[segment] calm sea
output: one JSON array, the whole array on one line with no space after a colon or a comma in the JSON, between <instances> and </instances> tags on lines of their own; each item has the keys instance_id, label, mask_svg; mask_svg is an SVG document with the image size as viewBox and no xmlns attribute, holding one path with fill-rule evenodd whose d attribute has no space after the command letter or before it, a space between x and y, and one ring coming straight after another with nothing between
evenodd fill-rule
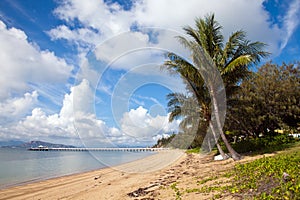
<instances>
[{"instance_id":1,"label":"calm sea","mask_svg":"<svg viewBox=\"0 0 300 200\"><path fill-rule=\"evenodd\" d=\"M33 181L45 179L89 171L116 165L136 160L153 154L153 152L139 152L99 151L88 152L54 151L29 151L25 149L20 149L0 148L0 189L11 186L25 183Z\"/></svg>"}]
</instances>

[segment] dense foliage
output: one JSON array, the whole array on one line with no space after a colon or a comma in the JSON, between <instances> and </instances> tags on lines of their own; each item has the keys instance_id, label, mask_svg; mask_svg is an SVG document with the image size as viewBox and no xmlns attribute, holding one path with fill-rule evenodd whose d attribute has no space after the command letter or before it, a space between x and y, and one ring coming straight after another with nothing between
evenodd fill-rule
<instances>
[{"instance_id":1,"label":"dense foliage","mask_svg":"<svg viewBox=\"0 0 300 200\"><path fill-rule=\"evenodd\" d=\"M299 63L279 66L271 63L267 63L260 68L247 80L242 83L239 91L231 101L231 105L228 106L225 128L226 129L231 131L232 135L243 135L247 137L251 137L256 138L260 136L273 136L277 134L275 130L286 130L285 134L296 132L300 124L300 72Z\"/></svg>"},{"instance_id":2,"label":"dense foliage","mask_svg":"<svg viewBox=\"0 0 300 200\"><path fill-rule=\"evenodd\" d=\"M252 138L245 140L240 141L232 144L233 148L237 151L241 153L270 153L275 151L282 150L288 147L292 144L296 142L298 140L287 134L281 134L276 136L268 137L256 138ZM224 151L226 151L225 147L223 147Z\"/></svg>"}]
</instances>

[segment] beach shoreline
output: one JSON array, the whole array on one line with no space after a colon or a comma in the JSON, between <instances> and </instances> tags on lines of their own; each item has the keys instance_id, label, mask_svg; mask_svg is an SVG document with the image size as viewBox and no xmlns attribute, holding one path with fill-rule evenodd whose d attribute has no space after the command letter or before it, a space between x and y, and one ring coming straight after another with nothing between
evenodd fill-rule
<instances>
[{"instance_id":1,"label":"beach shoreline","mask_svg":"<svg viewBox=\"0 0 300 200\"><path fill-rule=\"evenodd\" d=\"M16 185L6 187L0 189L0 199L111 199L109 198L118 199L123 199L127 197L127 193L139 186L145 184L153 179L153 175L157 175L162 170L176 163L184 157L185 153L181 150L165 150L138 160L115 166L103 168L86 172L78 173L56 177L44 180L36 180ZM99 191L102 195L96 195ZM120 193L116 192L121 190L124 191ZM98 186L101 188L97 190Z\"/></svg>"},{"instance_id":2,"label":"beach shoreline","mask_svg":"<svg viewBox=\"0 0 300 200\"><path fill-rule=\"evenodd\" d=\"M233 169L235 165L250 162L257 159L276 155L276 153L257 155L245 155L242 160L234 161L232 158L219 161L214 161L214 154L187 153L183 150L168 150L131 162L117 166L78 174L65 176L11 188L0 190L0 200L8 200L12 199L17 200L29 199L34 200L72 199L77 200L156 200L169 200L180 199L184 200L199 199L212 199L217 195L216 191L206 191L202 188L219 186L220 187L230 184L231 178L223 175ZM228 193L221 198L224 199L235 199L234 194Z\"/></svg>"},{"instance_id":3,"label":"beach shoreline","mask_svg":"<svg viewBox=\"0 0 300 200\"><path fill-rule=\"evenodd\" d=\"M66 177L83 174L86 173L93 172L106 169L109 168L118 168L119 166L126 165L129 163L135 162L139 160L141 160L150 156L152 156L152 155L147 155L146 157L140 158L133 161L129 161L118 164L113 166L105 165L103 167L95 168L97 169L86 170L78 172L70 173L62 175L54 175L46 177L34 178L30 180L21 181L19 182L11 183L0 185L0 191L6 189L14 188L15 187L27 185L49 180L65 177ZM154 152L153 156L158 153L159 152Z\"/></svg>"}]
</instances>

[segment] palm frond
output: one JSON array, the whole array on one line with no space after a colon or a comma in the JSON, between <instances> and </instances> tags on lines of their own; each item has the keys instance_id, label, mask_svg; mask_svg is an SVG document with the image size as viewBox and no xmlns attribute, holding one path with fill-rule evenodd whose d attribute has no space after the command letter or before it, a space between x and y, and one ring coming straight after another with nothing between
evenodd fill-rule
<instances>
[{"instance_id":1,"label":"palm frond","mask_svg":"<svg viewBox=\"0 0 300 200\"><path fill-rule=\"evenodd\" d=\"M178 36L176 37L181 44L186 48L190 50L193 46L197 46L198 43L194 42L196 41L191 41L186 38L182 36Z\"/></svg>"},{"instance_id":2,"label":"palm frond","mask_svg":"<svg viewBox=\"0 0 300 200\"><path fill-rule=\"evenodd\" d=\"M248 55L242 55L238 57L233 60L221 71L221 75L224 75L230 73L234 73L237 69L238 71L238 68L246 66L252 63L250 62L253 62L253 59L251 55L247 54Z\"/></svg>"},{"instance_id":3,"label":"palm frond","mask_svg":"<svg viewBox=\"0 0 300 200\"><path fill-rule=\"evenodd\" d=\"M265 48L266 44L261 42L256 41L251 43L248 41L244 48L246 52L247 52L252 56L253 60L253 64L256 64L260 62L262 57L263 58L264 58L270 55L270 54L271 53L261 50Z\"/></svg>"},{"instance_id":4,"label":"palm frond","mask_svg":"<svg viewBox=\"0 0 300 200\"><path fill-rule=\"evenodd\" d=\"M175 120L175 119L179 119L182 115L181 114L181 107L177 106L171 111L173 112L170 112L169 118L169 122L171 122Z\"/></svg>"},{"instance_id":5,"label":"palm frond","mask_svg":"<svg viewBox=\"0 0 300 200\"><path fill-rule=\"evenodd\" d=\"M199 45L203 45L201 43L199 32L196 32L198 31L194 29L189 26L184 27L183 29L187 35L191 36Z\"/></svg>"},{"instance_id":6,"label":"palm frond","mask_svg":"<svg viewBox=\"0 0 300 200\"><path fill-rule=\"evenodd\" d=\"M222 49L223 45L223 36L221 32L222 27L215 19L214 13L210 15L206 15L204 19L196 19L196 24L197 32L199 32L199 40L202 41L198 44L214 59L217 53L218 53L218 49Z\"/></svg>"},{"instance_id":7,"label":"palm frond","mask_svg":"<svg viewBox=\"0 0 300 200\"><path fill-rule=\"evenodd\" d=\"M220 64L224 66L227 61L227 59L233 57L236 51L240 44L242 44L245 39L246 35L244 31L237 31L233 33L232 33L229 38L228 41L225 46L223 50L222 61L221 59Z\"/></svg>"}]
</instances>

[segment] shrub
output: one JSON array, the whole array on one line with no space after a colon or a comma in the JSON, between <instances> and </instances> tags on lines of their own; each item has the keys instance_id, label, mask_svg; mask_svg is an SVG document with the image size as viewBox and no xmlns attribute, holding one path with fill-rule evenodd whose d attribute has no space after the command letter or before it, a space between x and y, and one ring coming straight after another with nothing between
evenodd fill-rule
<instances>
[{"instance_id":1,"label":"shrub","mask_svg":"<svg viewBox=\"0 0 300 200\"><path fill-rule=\"evenodd\" d=\"M237 152L242 153L257 152L266 153L281 150L289 146L290 144L295 143L296 140L292 137L287 135L288 134L282 134L272 137L268 137L258 138L246 140L241 141L234 144L232 144L232 146ZM222 148L226 151L226 147L222 144Z\"/></svg>"}]
</instances>

